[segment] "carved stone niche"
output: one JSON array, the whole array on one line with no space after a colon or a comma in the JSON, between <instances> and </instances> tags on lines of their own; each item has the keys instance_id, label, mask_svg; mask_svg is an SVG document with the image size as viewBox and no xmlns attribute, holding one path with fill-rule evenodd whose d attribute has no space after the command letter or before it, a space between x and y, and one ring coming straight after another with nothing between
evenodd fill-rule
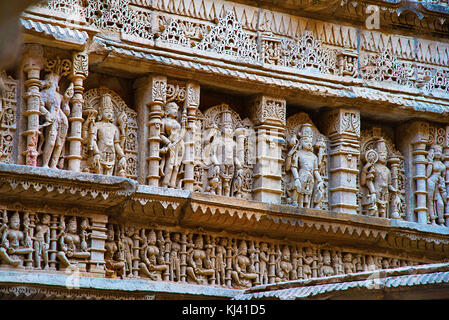
<instances>
[{"instance_id":1,"label":"carved stone niche","mask_svg":"<svg viewBox=\"0 0 449 320\"><path fill-rule=\"evenodd\" d=\"M118 94L107 88L101 87L87 91L84 96L83 116L82 139L83 137L81 171L86 172L108 175L114 175L137 179L137 113L128 107Z\"/></svg>"},{"instance_id":2,"label":"carved stone niche","mask_svg":"<svg viewBox=\"0 0 449 320\"><path fill-rule=\"evenodd\" d=\"M71 100L74 94L74 85L71 81L66 87L67 79L70 75L72 71L72 63L70 59L64 59L57 57L51 59L49 58L45 60L45 73L44 78L41 82L40 100L37 105L31 106L30 104L25 114L28 116L28 127L24 135L32 137L27 140L27 148L24 154L27 159L26 164L33 166L39 165L43 167L57 169L63 169L66 167L65 160L65 156L68 155L68 146L66 146L69 128L69 118L71 110Z\"/></svg>"},{"instance_id":3,"label":"carved stone niche","mask_svg":"<svg viewBox=\"0 0 449 320\"><path fill-rule=\"evenodd\" d=\"M252 199L253 166L255 159L255 133L253 123L247 118L242 120L238 113L233 110L229 105L224 103L207 109L203 114L198 111L196 124L194 132L195 146L195 160L194 173L195 181L194 190L198 192L202 192L245 199ZM197 148L201 145L201 149Z\"/></svg>"},{"instance_id":4,"label":"carved stone niche","mask_svg":"<svg viewBox=\"0 0 449 320\"><path fill-rule=\"evenodd\" d=\"M328 210L328 166L327 162L328 152L328 139L320 133L309 117L306 113L297 113L287 119L286 126L287 149L285 151L284 177L283 182L284 198L286 203L300 207Z\"/></svg>"},{"instance_id":5,"label":"carved stone niche","mask_svg":"<svg viewBox=\"0 0 449 320\"><path fill-rule=\"evenodd\" d=\"M406 216L405 197L405 182L404 159L400 152L396 149L393 142L380 129L375 127L370 130L364 130L361 134L361 148L359 166L360 170L359 183L359 192L358 197L360 213L364 215L386 218L397 219L402 219Z\"/></svg>"},{"instance_id":6,"label":"carved stone niche","mask_svg":"<svg viewBox=\"0 0 449 320\"><path fill-rule=\"evenodd\" d=\"M3 71L0 75L0 82L2 82L4 86L4 92L0 92L0 162L7 163L14 163L13 155L14 145L14 139L17 127L16 120L17 91L17 81L10 77Z\"/></svg>"},{"instance_id":7,"label":"carved stone niche","mask_svg":"<svg viewBox=\"0 0 449 320\"><path fill-rule=\"evenodd\" d=\"M428 140L425 147L427 154L425 162L426 192L427 222L428 224L445 226L449 226L449 205L448 201L449 193L449 147L449 131L447 126L446 128L436 125L428 125Z\"/></svg>"}]
</instances>

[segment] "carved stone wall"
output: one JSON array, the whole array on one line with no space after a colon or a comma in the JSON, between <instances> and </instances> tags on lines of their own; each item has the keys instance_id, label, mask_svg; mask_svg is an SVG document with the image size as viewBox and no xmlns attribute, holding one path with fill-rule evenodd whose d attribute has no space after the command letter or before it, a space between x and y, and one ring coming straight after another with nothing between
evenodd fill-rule
<instances>
[{"instance_id":1,"label":"carved stone wall","mask_svg":"<svg viewBox=\"0 0 449 320\"><path fill-rule=\"evenodd\" d=\"M3 83L4 89L1 95L0 114L0 162L7 163L15 163L14 154L14 142L16 139L15 134L17 130L17 113L16 115L17 107L17 99L18 95L17 88L17 81L10 77L4 72L2 72L0 81Z\"/></svg>"}]
</instances>

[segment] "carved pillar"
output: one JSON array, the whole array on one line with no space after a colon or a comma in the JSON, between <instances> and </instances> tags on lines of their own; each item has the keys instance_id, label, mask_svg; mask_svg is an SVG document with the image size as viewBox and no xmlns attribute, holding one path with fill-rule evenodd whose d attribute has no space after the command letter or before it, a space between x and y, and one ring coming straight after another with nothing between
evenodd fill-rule
<instances>
[{"instance_id":1,"label":"carved pillar","mask_svg":"<svg viewBox=\"0 0 449 320\"><path fill-rule=\"evenodd\" d=\"M90 222L91 236L90 234L91 243L90 252L91 252L89 264L90 263L89 272L96 273L101 275L105 275L105 263L104 258L105 246L105 242L107 238L106 231L107 233L106 225L108 221L108 217L104 215L94 215L90 218Z\"/></svg>"},{"instance_id":2,"label":"carved pillar","mask_svg":"<svg viewBox=\"0 0 449 320\"><path fill-rule=\"evenodd\" d=\"M43 49L41 45L33 44L25 45L24 56L23 70L25 73L25 91L26 109L23 113L23 116L27 118L26 130L23 134L26 138L26 150L24 150L23 155L25 158L25 165L37 166L37 159L38 155L37 150L38 143L40 106L40 71L43 66Z\"/></svg>"},{"instance_id":3,"label":"carved pillar","mask_svg":"<svg viewBox=\"0 0 449 320\"><path fill-rule=\"evenodd\" d=\"M328 112L325 116L329 120L328 127L328 136L330 145L329 156L329 185L330 199L329 204L331 211L343 213L357 214L357 177L359 173L358 168L358 158L360 151L360 114L358 110L340 108Z\"/></svg>"},{"instance_id":4,"label":"carved pillar","mask_svg":"<svg viewBox=\"0 0 449 320\"><path fill-rule=\"evenodd\" d=\"M257 140L256 163L254 170L253 194L254 200L270 203L281 203L282 188L281 184L282 176L282 146L285 142L284 137L285 133L286 115L286 101L282 99L265 96L258 96L253 103L252 116L255 126Z\"/></svg>"},{"instance_id":5,"label":"carved pillar","mask_svg":"<svg viewBox=\"0 0 449 320\"><path fill-rule=\"evenodd\" d=\"M196 118L196 113L199 106L200 96L200 88L199 84L191 82L187 82L186 89L185 108L187 111L187 122L188 120L184 142L185 143L184 170L184 189L193 192L194 188L194 164L195 142L193 138L193 128L195 125Z\"/></svg>"},{"instance_id":6,"label":"carved pillar","mask_svg":"<svg viewBox=\"0 0 449 320\"><path fill-rule=\"evenodd\" d=\"M149 78L151 87L151 93L150 100L148 104L149 110L149 123L148 121L149 131L148 138L149 150L147 159L148 165L147 183L151 186L159 186L160 174L159 176L160 153L160 136L161 118L163 114L163 110L166 100L167 78L162 76L153 76Z\"/></svg>"},{"instance_id":7,"label":"carved pillar","mask_svg":"<svg viewBox=\"0 0 449 320\"><path fill-rule=\"evenodd\" d=\"M72 99L72 108L69 120L71 127L70 136L67 138L70 143L70 153L67 157L68 161L68 169L74 171L79 172L82 157L81 152L82 135L81 135L83 119L82 115L83 103L84 103L83 96L84 89L83 82L88 75L88 55L82 51L82 53L76 52L73 56L72 80L74 84L74 95Z\"/></svg>"}]
</instances>

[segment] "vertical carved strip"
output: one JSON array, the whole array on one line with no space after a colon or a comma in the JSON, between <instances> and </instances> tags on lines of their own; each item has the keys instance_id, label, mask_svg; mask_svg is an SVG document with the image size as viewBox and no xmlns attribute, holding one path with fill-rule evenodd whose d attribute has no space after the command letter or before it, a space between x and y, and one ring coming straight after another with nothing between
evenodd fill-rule
<instances>
[{"instance_id":1,"label":"vertical carved strip","mask_svg":"<svg viewBox=\"0 0 449 320\"><path fill-rule=\"evenodd\" d=\"M416 205L414 210L416 214L418 223L427 224L427 214L428 210L426 200L427 195L426 186L427 181L426 174L426 167L427 163L426 156L427 156L426 145L424 142L417 141L412 144L413 151L412 152L414 172L413 174L413 178L415 182L415 189L414 193L415 197Z\"/></svg>"},{"instance_id":2,"label":"vertical carved strip","mask_svg":"<svg viewBox=\"0 0 449 320\"><path fill-rule=\"evenodd\" d=\"M258 96L253 103L252 117L255 124L255 128L257 136L257 151L253 190L255 200L271 203L281 203L282 188L281 184L282 176L282 165L283 161L281 152L284 141L284 135L286 120L286 100L264 96Z\"/></svg>"},{"instance_id":3,"label":"vertical carved strip","mask_svg":"<svg viewBox=\"0 0 449 320\"><path fill-rule=\"evenodd\" d=\"M151 186L159 186L160 175L159 174L160 150L160 140L161 118L163 114L163 107L166 101L166 95L167 81L166 77L160 76L155 76L150 78L151 88L151 98L148 105L149 109L149 120L148 124L149 128L149 134L148 139L149 149L147 161L148 163L148 168L147 183Z\"/></svg>"},{"instance_id":4,"label":"vertical carved strip","mask_svg":"<svg viewBox=\"0 0 449 320\"><path fill-rule=\"evenodd\" d=\"M83 120L82 115L82 111L84 102L83 95L84 89L83 82L88 75L88 55L85 53L75 53L73 56L73 63L72 80L74 84L74 95L72 99L72 111L69 120L71 124L71 132L68 140L70 143L70 155L67 156L68 162L68 169L79 173L80 167L82 156L81 157L82 127Z\"/></svg>"},{"instance_id":5,"label":"vertical carved strip","mask_svg":"<svg viewBox=\"0 0 449 320\"><path fill-rule=\"evenodd\" d=\"M357 161L360 151L360 114L358 110L342 109L338 109L327 112L326 117L329 121L328 126L328 136L330 143L330 166L329 171L330 175L329 180L330 204L330 209L335 212L356 214L358 209L357 202L357 176L358 174Z\"/></svg>"},{"instance_id":6,"label":"vertical carved strip","mask_svg":"<svg viewBox=\"0 0 449 320\"><path fill-rule=\"evenodd\" d=\"M26 45L24 55L24 69L26 79L24 83L26 92L25 91L26 109L22 115L27 118L27 129L23 134L26 138L27 146L23 154L26 160L26 165L37 166L37 161L38 153L37 149L38 145L40 105L40 71L43 66L43 50L42 46L34 44Z\"/></svg>"},{"instance_id":7,"label":"vertical carved strip","mask_svg":"<svg viewBox=\"0 0 449 320\"><path fill-rule=\"evenodd\" d=\"M449 126L446 126L445 130L446 132L445 140L444 145L444 154L443 156L444 164L446 168L445 180L446 186L446 190L447 200L449 200ZM445 224L446 227L449 227L449 201L447 201L444 214Z\"/></svg>"},{"instance_id":8,"label":"vertical carved strip","mask_svg":"<svg viewBox=\"0 0 449 320\"><path fill-rule=\"evenodd\" d=\"M101 275L105 275L105 261L104 257L105 247L105 242L107 238L106 233L107 232L106 225L108 221L108 217L101 215L93 215L90 220L92 225L90 226L91 232L90 237L91 241L90 252L91 252L89 264L90 264L89 271L90 272L96 273Z\"/></svg>"},{"instance_id":9,"label":"vertical carved strip","mask_svg":"<svg viewBox=\"0 0 449 320\"><path fill-rule=\"evenodd\" d=\"M51 229L50 242L50 250L48 251L49 255L49 262L50 270L56 270L56 264L57 244L57 240L58 220L58 216L56 215L52 215L51 222L50 231Z\"/></svg>"},{"instance_id":10,"label":"vertical carved strip","mask_svg":"<svg viewBox=\"0 0 449 320\"><path fill-rule=\"evenodd\" d=\"M185 157L183 162L185 167L184 178L184 189L190 191L194 191L194 160L195 142L193 139L193 128L197 119L196 114L199 105L200 97L200 87L198 83L188 82L186 86L186 91L185 108L187 111L187 120L188 122L186 130L185 140Z\"/></svg>"}]
</instances>

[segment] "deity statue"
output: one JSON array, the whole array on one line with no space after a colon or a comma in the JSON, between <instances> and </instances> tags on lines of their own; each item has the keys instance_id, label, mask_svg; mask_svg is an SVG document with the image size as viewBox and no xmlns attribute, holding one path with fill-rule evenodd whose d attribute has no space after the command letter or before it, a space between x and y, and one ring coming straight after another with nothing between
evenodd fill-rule
<instances>
[{"instance_id":1,"label":"deity statue","mask_svg":"<svg viewBox=\"0 0 449 320\"><path fill-rule=\"evenodd\" d=\"M447 197L445 181L446 173L446 167L441 160L442 160L442 146L438 145L432 145L429 151L427 158L428 163L426 171L427 183L427 201L429 220L431 224L445 225L444 213L447 202Z\"/></svg>"},{"instance_id":2,"label":"deity statue","mask_svg":"<svg viewBox=\"0 0 449 320\"><path fill-rule=\"evenodd\" d=\"M250 267L250 260L247 255L248 251L247 245L245 240L241 240L237 253L233 258L233 264L234 268L231 272L231 276L234 281L238 286L245 287L250 287L255 280L256 282L258 278L258 274L254 272L251 272Z\"/></svg>"},{"instance_id":3,"label":"deity statue","mask_svg":"<svg viewBox=\"0 0 449 320\"><path fill-rule=\"evenodd\" d=\"M150 231L148 237L148 241L145 235L145 230L142 230L141 238L143 242L141 249L141 261L139 264L139 269L142 274L146 276L155 281L159 281L162 280L162 276L164 276L164 280L168 280L169 272L169 266L165 264L164 258L160 255L160 249L156 245L157 240L156 233L152 230Z\"/></svg>"},{"instance_id":4,"label":"deity statue","mask_svg":"<svg viewBox=\"0 0 449 320\"><path fill-rule=\"evenodd\" d=\"M259 282L262 284L268 284L269 281L268 276L269 255L268 250L268 246L266 242L262 242L260 246L260 250L259 259L260 260L259 271L260 277Z\"/></svg>"},{"instance_id":5,"label":"deity statue","mask_svg":"<svg viewBox=\"0 0 449 320\"><path fill-rule=\"evenodd\" d=\"M95 173L107 175L113 175L116 167L119 176L126 176L126 158L122 148L123 142L126 136L126 115L123 111L118 120L115 119L115 114L114 107L112 102L111 95L104 92L100 99L99 111L99 115L96 122L95 118L98 113L92 107L83 112L88 114L86 121L83 124L82 135L87 146L87 151L89 155L91 170Z\"/></svg>"},{"instance_id":6,"label":"deity statue","mask_svg":"<svg viewBox=\"0 0 449 320\"><path fill-rule=\"evenodd\" d=\"M320 271L320 276L323 277L328 277L334 275L334 270L331 264L331 255L329 251L327 250L326 249L323 253L321 266Z\"/></svg>"},{"instance_id":7,"label":"deity statue","mask_svg":"<svg viewBox=\"0 0 449 320\"><path fill-rule=\"evenodd\" d=\"M43 260L43 269L46 270L48 269L48 251L50 248L50 224L51 216L48 214L44 214L40 222L36 225L34 237L35 238L34 243L35 264L37 268L41 268L41 263Z\"/></svg>"},{"instance_id":8,"label":"deity statue","mask_svg":"<svg viewBox=\"0 0 449 320\"><path fill-rule=\"evenodd\" d=\"M393 181L395 177L392 176L392 171L387 167L388 155L388 151L384 138L378 138L375 149L369 149L364 156L366 163L362 169L360 180L360 186L367 188L366 197L362 200L362 204L366 209L369 216L386 217L389 207L390 199L399 192ZM398 214L395 209L392 211L396 213L392 218L397 218Z\"/></svg>"},{"instance_id":9,"label":"deity statue","mask_svg":"<svg viewBox=\"0 0 449 320\"><path fill-rule=\"evenodd\" d=\"M86 259L90 257L90 253L88 252L86 247L81 244L85 243L85 236L81 235L82 236L78 235L77 222L76 217L70 218L66 229L65 224L63 216L61 217L60 232L58 236L59 241L60 249L57 253L57 257L60 261L63 267L69 267L73 265L69 259Z\"/></svg>"},{"instance_id":10,"label":"deity statue","mask_svg":"<svg viewBox=\"0 0 449 320\"><path fill-rule=\"evenodd\" d=\"M315 276L314 273L314 269L316 268L315 263L316 265L316 260L314 254L313 249L309 247L305 248L305 253L303 259L303 273L304 279L309 279Z\"/></svg>"},{"instance_id":11,"label":"deity statue","mask_svg":"<svg viewBox=\"0 0 449 320\"><path fill-rule=\"evenodd\" d=\"M290 259L291 255L289 247L286 244L283 248L282 252L277 263L276 273L277 275L276 282L282 281L286 281L290 280L290 274L293 270L293 266Z\"/></svg>"},{"instance_id":12,"label":"deity statue","mask_svg":"<svg viewBox=\"0 0 449 320\"><path fill-rule=\"evenodd\" d=\"M290 143L291 147L287 155L286 164L286 171L292 173L292 182L287 186L288 202L300 207L309 208L318 208L323 198L324 192L324 183L320 174L319 169L321 160L314 152L313 140L314 136L312 125L308 123L304 123L301 127L298 138L294 137ZM321 146L318 148L321 150Z\"/></svg>"},{"instance_id":13,"label":"deity statue","mask_svg":"<svg viewBox=\"0 0 449 320\"><path fill-rule=\"evenodd\" d=\"M174 232L172 241L171 241L169 250L170 254L169 258L170 274L170 280L173 281L181 281L181 253L182 249L180 239L180 235L179 233L175 233Z\"/></svg>"},{"instance_id":14,"label":"deity statue","mask_svg":"<svg viewBox=\"0 0 449 320\"><path fill-rule=\"evenodd\" d=\"M125 274L125 264L124 260L123 251L121 247L120 249L121 244L119 239L119 244L116 243L115 238L115 233L113 225L109 224L107 232L107 239L105 243L105 251L104 255L105 265L105 272L107 277L111 277L118 276L123 277Z\"/></svg>"},{"instance_id":15,"label":"deity statue","mask_svg":"<svg viewBox=\"0 0 449 320\"><path fill-rule=\"evenodd\" d=\"M189 249L187 253L187 261L188 265L186 269L187 275L194 281L199 284L203 284L207 285L209 281L208 282L208 277L214 277L215 269L207 268L205 264L206 258L206 253L203 248L204 246L203 239L203 235L197 235L195 242L194 247Z\"/></svg>"},{"instance_id":16,"label":"deity statue","mask_svg":"<svg viewBox=\"0 0 449 320\"><path fill-rule=\"evenodd\" d=\"M5 211L3 218L3 224L1 228L2 234L0 248L0 259L2 262L14 267L23 267L23 261L26 257L22 257L28 255L33 252L32 244L28 243L29 242L25 240L30 236L26 233L30 231L25 231L25 233L20 230L20 220L19 213L15 212L12 216L10 220L9 225L7 225L7 215Z\"/></svg>"},{"instance_id":17,"label":"deity statue","mask_svg":"<svg viewBox=\"0 0 449 320\"><path fill-rule=\"evenodd\" d=\"M184 140L187 122L186 109L182 114L181 125L177 120L179 106L174 102L169 102L165 107L166 116L162 119L161 132L160 136L162 144L165 146L160 149L161 156L162 155L160 167L161 171L161 176L163 176L162 185L163 187L178 188L177 181L185 151Z\"/></svg>"},{"instance_id":18,"label":"deity statue","mask_svg":"<svg viewBox=\"0 0 449 320\"><path fill-rule=\"evenodd\" d=\"M220 242L218 244L217 242L216 251L216 275L217 283L223 285L225 284L226 270L226 258L227 252L226 248L228 244L228 242L226 238L221 238Z\"/></svg>"},{"instance_id":19,"label":"deity statue","mask_svg":"<svg viewBox=\"0 0 449 320\"><path fill-rule=\"evenodd\" d=\"M343 263L344 273L347 274L354 273L356 272L355 267L354 261L353 257L351 253L346 253L343 258Z\"/></svg>"},{"instance_id":20,"label":"deity statue","mask_svg":"<svg viewBox=\"0 0 449 320\"><path fill-rule=\"evenodd\" d=\"M119 243L123 244L124 259L125 263L125 277L134 277L133 270L134 248L134 243L133 239L136 235L136 229L132 226L126 226L121 230Z\"/></svg>"},{"instance_id":21,"label":"deity statue","mask_svg":"<svg viewBox=\"0 0 449 320\"><path fill-rule=\"evenodd\" d=\"M69 103L74 94L73 83L71 83L63 96L59 92L59 83L60 77L56 72L51 72L45 75L45 79L42 81L43 89L40 94L40 112L45 118L45 123L40 126L40 128L46 127L45 144L42 154L42 166L46 168L57 168L65 143L67 137L69 124L68 121L68 117L70 114L70 110Z\"/></svg>"}]
</instances>

